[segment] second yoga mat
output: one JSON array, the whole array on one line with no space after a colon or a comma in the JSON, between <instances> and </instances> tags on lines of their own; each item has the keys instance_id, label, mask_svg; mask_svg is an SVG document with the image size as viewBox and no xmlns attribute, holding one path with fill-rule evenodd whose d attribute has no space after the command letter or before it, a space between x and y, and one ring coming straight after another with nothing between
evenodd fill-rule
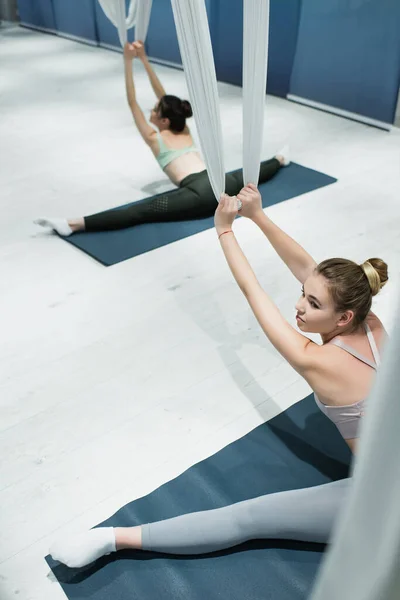
<instances>
[{"instance_id":1,"label":"second yoga mat","mask_svg":"<svg viewBox=\"0 0 400 600\"><path fill-rule=\"evenodd\" d=\"M213 216L205 219L162 223L150 223L115 231L78 233L64 239L106 266L110 266L155 249L190 236L213 227ZM334 183L336 179L314 170L302 166L292 162L288 167L281 169L272 180L259 186L263 201L264 208L325 186Z\"/></svg>"}]
</instances>

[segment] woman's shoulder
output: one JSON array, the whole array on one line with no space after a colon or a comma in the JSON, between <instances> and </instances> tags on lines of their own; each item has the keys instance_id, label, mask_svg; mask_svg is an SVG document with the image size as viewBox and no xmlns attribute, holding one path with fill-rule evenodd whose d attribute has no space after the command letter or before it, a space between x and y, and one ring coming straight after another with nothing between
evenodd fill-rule
<instances>
[{"instance_id":1,"label":"woman's shoulder","mask_svg":"<svg viewBox=\"0 0 400 600\"><path fill-rule=\"evenodd\" d=\"M353 347L357 350L361 351L365 342L365 332L361 328L358 331L349 335L339 336L327 343L321 345L313 343L312 348L314 352L314 356L318 357L318 361L321 365L328 366L332 364L332 360L346 360L346 355L337 351L337 345L334 341L337 339L341 341L349 347ZM370 312L367 317L365 322L369 327L376 342L379 349L381 349L387 338L387 333L383 324L379 318L372 312Z\"/></svg>"},{"instance_id":2,"label":"woman's shoulder","mask_svg":"<svg viewBox=\"0 0 400 600\"><path fill-rule=\"evenodd\" d=\"M376 314L371 311L370 311L367 316L366 321L370 327L379 327L384 329L384 327L381 321Z\"/></svg>"},{"instance_id":3,"label":"woman's shoulder","mask_svg":"<svg viewBox=\"0 0 400 600\"><path fill-rule=\"evenodd\" d=\"M382 321L378 318L376 314L370 311L366 319L366 323L372 331L373 335L383 339L387 337L387 333Z\"/></svg>"}]
</instances>

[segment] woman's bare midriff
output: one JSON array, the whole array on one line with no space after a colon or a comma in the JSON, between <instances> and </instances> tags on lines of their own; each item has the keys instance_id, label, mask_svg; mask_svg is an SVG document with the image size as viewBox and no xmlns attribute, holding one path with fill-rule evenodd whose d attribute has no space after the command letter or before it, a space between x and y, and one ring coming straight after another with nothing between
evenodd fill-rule
<instances>
[{"instance_id":1,"label":"woman's bare midriff","mask_svg":"<svg viewBox=\"0 0 400 600\"><path fill-rule=\"evenodd\" d=\"M206 167L199 153L197 152L190 152L175 159L165 167L164 172L175 185L179 186L179 185L183 179L192 174L204 171Z\"/></svg>"}]
</instances>

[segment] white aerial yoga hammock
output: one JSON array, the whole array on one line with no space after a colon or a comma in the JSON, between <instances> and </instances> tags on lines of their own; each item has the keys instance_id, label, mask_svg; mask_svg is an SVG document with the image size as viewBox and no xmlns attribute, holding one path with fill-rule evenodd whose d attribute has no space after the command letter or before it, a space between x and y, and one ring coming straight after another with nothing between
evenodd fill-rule
<instances>
[{"instance_id":1,"label":"white aerial yoga hammock","mask_svg":"<svg viewBox=\"0 0 400 600\"><path fill-rule=\"evenodd\" d=\"M98 0L105 14L117 29L121 46L123 47L127 41L127 31L135 25L135 41L145 41L147 34L151 11L152 4L152 0L131 0L128 13L126 17L125 0Z\"/></svg>"},{"instance_id":2,"label":"white aerial yoga hammock","mask_svg":"<svg viewBox=\"0 0 400 600\"><path fill-rule=\"evenodd\" d=\"M201 147L213 191L218 201L225 188L225 172L223 156L222 133L216 75L206 9L204 0L171 0L181 55ZM244 0L243 71L243 170L244 184L258 183L263 133L263 117L266 89L269 19L269 0Z\"/></svg>"},{"instance_id":3,"label":"white aerial yoga hammock","mask_svg":"<svg viewBox=\"0 0 400 600\"><path fill-rule=\"evenodd\" d=\"M243 174L244 184L253 183L257 186L259 175L263 136L264 113L267 77L269 29L269 13L270 5L269 0L244 0L243 47Z\"/></svg>"},{"instance_id":4,"label":"white aerial yoga hammock","mask_svg":"<svg viewBox=\"0 0 400 600\"><path fill-rule=\"evenodd\" d=\"M368 402L368 410L362 426L351 489L334 533L331 546L317 580L311 600L398 600L400 596L400 572L399 567L400 545L400 402L399 398L400 382L399 358L400 354L400 323L397 318L394 329L384 349L382 363ZM400 302L396 301L397 309L393 314L399 315Z\"/></svg>"}]
</instances>

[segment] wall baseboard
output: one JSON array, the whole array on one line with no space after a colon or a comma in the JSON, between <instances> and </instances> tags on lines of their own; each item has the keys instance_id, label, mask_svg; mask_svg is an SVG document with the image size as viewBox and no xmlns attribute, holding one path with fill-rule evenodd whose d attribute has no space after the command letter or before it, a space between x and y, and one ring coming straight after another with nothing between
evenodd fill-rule
<instances>
[{"instance_id":1,"label":"wall baseboard","mask_svg":"<svg viewBox=\"0 0 400 600\"><path fill-rule=\"evenodd\" d=\"M58 31L56 32L58 36L64 38L81 43L92 46L98 47L98 42L96 41L85 38L83 38L79 36L75 36L75 35Z\"/></svg>"},{"instance_id":2,"label":"wall baseboard","mask_svg":"<svg viewBox=\"0 0 400 600\"><path fill-rule=\"evenodd\" d=\"M55 30L49 28L41 27L34 25L22 22L18 23L22 27L26 28L45 33L47 33L81 43L92 46L98 46L98 42L96 41L66 33Z\"/></svg>"},{"instance_id":3,"label":"wall baseboard","mask_svg":"<svg viewBox=\"0 0 400 600\"><path fill-rule=\"evenodd\" d=\"M19 24L20 26L25 28L30 29L41 32L57 35L59 34L57 30L52 29L43 27L36 26L32 24L21 22Z\"/></svg>"},{"instance_id":4,"label":"wall baseboard","mask_svg":"<svg viewBox=\"0 0 400 600\"><path fill-rule=\"evenodd\" d=\"M157 58L158 57L154 57L148 56L149 60L154 63L173 68L181 70L183 70L183 65L173 62Z\"/></svg>"},{"instance_id":5,"label":"wall baseboard","mask_svg":"<svg viewBox=\"0 0 400 600\"><path fill-rule=\"evenodd\" d=\"M288 94L286 99L313 108L352 120L387 131L391 131L394 129L393 125L388 123L377 120L355 113L331 106L327 105L304 98L294 95Z\"/></svg>"}]
</instances>

